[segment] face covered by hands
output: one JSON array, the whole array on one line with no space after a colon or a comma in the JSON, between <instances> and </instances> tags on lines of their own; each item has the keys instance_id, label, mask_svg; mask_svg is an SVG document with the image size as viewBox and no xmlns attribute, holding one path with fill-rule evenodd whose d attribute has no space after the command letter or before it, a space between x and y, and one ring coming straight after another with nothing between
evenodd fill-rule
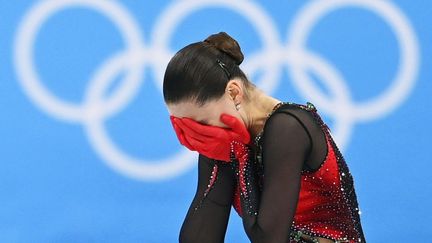
<instances>
[{"instance_id":1,"label":"face covered by hands","mask_svg":"<svg viewBox=\"0 0 432 243\"><path fill-rule=\"evenodd\" d=\"M240 120L233 116L226 114L221 114L220 121L230 128L224 128L216 126L206 125L201 124L190 118L179 118L174 116L170 116L171 122L173 126L180 143L192 151L196 151L204 155L209 158L229 162L230 160L230 150L233 143L249 144L250 140L250 135L244 124Z\"/></svg>"},{"instance_id":2,"label":"face covered by hands","mask_svg":"<svg viewBox=\"0 0 432 243\"><path fill-rule=\"evenodd\" d=\"M189 118L179 118L172 116L170 116L171 121L180 143L193 151L196 151L204 155L209 158L227 162L231 161L230 155L232 148L233 155L239 162L234 164L238 172L238 187L236 193L242 193L243 197L249 198L247 187L247 177L245 173L247 166L248 166L249 150L247 146L250 142L250 135L243 123L239 121L236 117L225 114L222 114L219 119L230 128L223 128L218 126L204 125ZM235 196L234 206L241 215L242 210L240 204L239 198Z\"/></svg>"}]
</instances>

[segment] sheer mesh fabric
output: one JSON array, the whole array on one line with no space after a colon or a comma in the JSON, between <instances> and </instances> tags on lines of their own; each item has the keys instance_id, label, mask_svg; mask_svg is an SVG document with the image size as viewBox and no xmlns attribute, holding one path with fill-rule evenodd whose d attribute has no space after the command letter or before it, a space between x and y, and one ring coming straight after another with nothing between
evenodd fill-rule
<instances>
[{"instance_id":1,"label":"sheer mesh fabric","mask_svg":"<svg viewBox=\"0 0 432 243\"><path fill-rule=\"evenodd\" d=\"M274 119L274 116L281 116L277 113L281 113L290 115L296 119L307 133L311 142L310 145L310 149L306 157L303 169L309 171L317 171L324 161L326 157L327 153L327 145L325 135L318 123L314 119L312 115L309 111L293 106L286 106L278 110L267 120ZM277 135L277 129L287 129L283 121L277 125L271 126L274 131L276 139L277 140L280 136ZM280 138L284 141L289 145L295 142L295 137L291 135L290 137ZM266 129L270 129L269 123L270 122L266 122ZM265 131L264 135L267 133Z\"/></svg>"},{"instance_id":2,"label":"sheer mesh fabric","mask_svg":"<svg viewBox=\"0 0 432 243\"><path fill-rule=\"evenodd\" d=\"M302 170L314 171L319 169L327 154L327 145L323 131L308 111L292 106L285 106L272 113L265 123L262 136L259 142L262 146L263 164L264 174L262 191L257 191L259 198L256 202L259 214L253 216L244 213L242 218L245 231L251 242L289 242L290 231L297 205L300 190L301 174ZM200 154L198 164L198 186L193 200L182 225L179 238L180 242L224 242L225 235L236 183L236 176L232 166L227 163L215 161ZM209 184L215 163L218 167L217 178L212 188L204 199L205 191Z\"/></svg>"},{"instance_id":3,"label":"sheer mesh fabric","mask_svg":"<svg viewBox=\"0 0 432 243\"><path fill-rule=\"evenodd\" d=\"M234 190L235 183L233 171L229 164L210 159L200 154L198 158L198 184L196 192L185 218L180 231L179 241L188 243L199 242L219 243L224 241L228 220L230 213ZM216 180L214 185L205 198L204 197L205 190L207 189L212 174L213 168L216 163L218 167L218 171Z\"/></svg>"}]
</instances>

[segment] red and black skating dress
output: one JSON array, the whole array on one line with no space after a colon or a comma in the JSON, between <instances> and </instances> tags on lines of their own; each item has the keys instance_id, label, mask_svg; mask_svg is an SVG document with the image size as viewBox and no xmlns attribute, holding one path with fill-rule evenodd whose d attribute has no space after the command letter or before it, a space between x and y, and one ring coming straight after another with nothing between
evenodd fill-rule
<instances>
[{"instance_id":1,"label":"red and black skating dress","mask_svg":"<svg viewBox=\"0 0 432 243\"><path fill-rule=\"evenodd\" d=\"M247 158L243 164L232 156L231 162L212 160L200 154L198 164L198 183L197 190L180 231L180 242L223 242L231 208L232 206L242 218L245 231L251 242L315 242L305 240L301 235L317 236L333 240L335 242L366 242L360 220L360 211L354 186L353 178L343 157L332 137L329 128L322 120L313 104L308 101L306 105L290 102L281 102L276 105L265 121L264 128L247 148Z\"/></svg>"}]
</instances>

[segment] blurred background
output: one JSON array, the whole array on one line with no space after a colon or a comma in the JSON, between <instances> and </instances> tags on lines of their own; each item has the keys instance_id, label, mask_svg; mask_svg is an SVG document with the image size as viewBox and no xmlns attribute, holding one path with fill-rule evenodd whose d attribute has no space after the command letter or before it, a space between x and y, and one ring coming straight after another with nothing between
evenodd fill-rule
<instances>
[{"instance_id":1,"label":"blurred background","mask_svg":"<svg viewBox=\"0 0 432 243\"><path fill-rule=\"evenodd\" d=\"M200 1L149 1L55 0L50 1L1 1L0 9L0 242L177 242L179 230L196 189L197 177L197 154L188 151L179 144L172 129L161 91L162 77L169 58L182 47L190 43L203 40L210 34L224 31L238 40L246 57L242 67L252 81L267 93L281 100L301 103L312 102L328 125L347 162L355 181L363 228L368 242L429 242L432 235L430 206L432 202L431 176L429 171L432 124L431 94L432 1L385 0ZM248 242L238 215L232 210L225 242Z\"/></svg>"}]
</instances>

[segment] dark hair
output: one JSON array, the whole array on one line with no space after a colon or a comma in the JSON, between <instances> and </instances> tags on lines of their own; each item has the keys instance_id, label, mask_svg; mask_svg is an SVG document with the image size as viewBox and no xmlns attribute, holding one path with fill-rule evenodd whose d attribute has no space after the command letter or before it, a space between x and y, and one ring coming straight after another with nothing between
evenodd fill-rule
<instances>
[{"instance_id":1,"label":"dark hair","mask_svg":"<svg viewBox=\"0 0 432 243\"><path fill-rule=\"evenodd\" d=\"M201 106L208 101L218 99L224 94L226 86L229 80L236 78L240 78L246 88L254 85L248 81L246 76L239 66L242 62L244 58L239 45L237 41L223 31L218 33L211 35L203 41L190 44L178 51L172 58L168 64L164 75L163 88L164 99L166 103L175 103L188 100L194 101Z\"/></svg>"}]
</instances>

